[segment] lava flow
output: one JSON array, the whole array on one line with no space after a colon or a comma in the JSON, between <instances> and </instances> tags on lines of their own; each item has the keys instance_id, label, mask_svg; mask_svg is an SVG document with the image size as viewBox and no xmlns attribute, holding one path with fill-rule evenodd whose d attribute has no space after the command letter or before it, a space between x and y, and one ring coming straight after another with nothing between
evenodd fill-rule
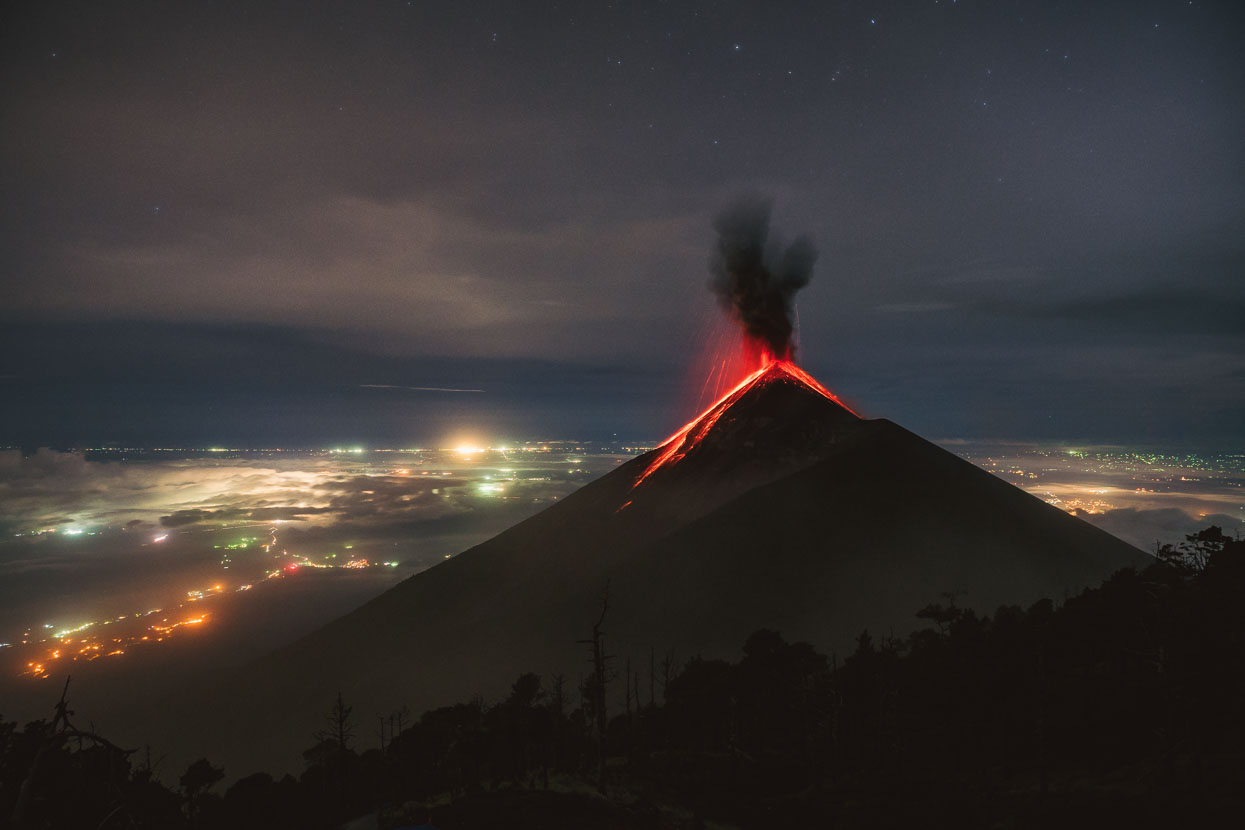
<instances>
[{"instance_id":1,"label":"lava flow","mask_svg":"<svg viewBox=\"0 0 1245 830\"><path fill-rule=\"evenodd\" d=\"M766 354L762 358L762 366L744 379L715 403L659 445L661 451L637 479L633 487L637 486L658 469L678 462L707 435L724 413L736 402L754 387L787 378L810 388L854 415L859 416L809 374L789 360Z\"/></svg>"},{"instance_id":2,"label":"lava flow","mask_svg":"<svg viewBox=\"0 0 1245 830\"><path fill-rule=\"evenodd\" d=\"M742 197L713 221L719 239L709 266L712 276L709 286L742 334L744 353L749 359L759 358L760 367L743 379L725 395L660 445L656 456L634 483L633 489L660 468L677 463L702 441L724 414L752 388L777 382L794 382L826 398L853 415L859 416L807 373L794 364L794 296L809 281L818 253L807 235L784 247L780 238L771 238L770 225L771 202L758 196ZM727 363L722 361L720 370L725 371Z\"/></svg>"}]
</instances>

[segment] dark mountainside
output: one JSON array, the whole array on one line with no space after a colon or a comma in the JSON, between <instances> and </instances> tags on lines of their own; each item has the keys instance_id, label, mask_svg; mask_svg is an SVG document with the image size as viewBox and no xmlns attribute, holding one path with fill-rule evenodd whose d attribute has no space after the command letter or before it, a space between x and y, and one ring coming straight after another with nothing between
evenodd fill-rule
<instances>
[{"instance_id":1,"label":"dark mountainside","mask_svg":"<svg viewBox=\"0 0 1245 830\"><path fill-rule=\"evenodd\" d=\"M565 677L521 673L500 699L466 699L410 717L394 713L371 735L346 697L335 696L316 734L285 737L304 750L300 775L275 777L246 766L228 770L207 757L177 767L104 738L63 698L52 719L19 725L0 716L0 812L17 828L112 827L244 830L277 827L398 829L428 822L446 830L581 828L585 830L759 830L777 827L897 828L1102 828L1237 827L1242 814L1245 734L1245 614L1238 599L1245 588L1245 543L1213 526L1163 548L1145 569L1126 568L1057 606L1048 599L980 615L949 602L930 603L915 613L924 626L904 639L861 632L849 654L832 657L764 628L750 634L732 660L655 658L647 666L624 662L598 686L571 687ZM621 684L623 703L603 711L601 690L616 693Z\"/></svg>"},{"instance_id":2,"label":"dark mountainside","mask_svg":"<svg viewBox=\"0 0 1245 830\"><path fill-rule=\"evenodd\" d=\"M1143 565L1151 558L885 420L862 420L778 362L691 427L684 448L636 484L664 449L643 455L497 537L410 579L359 609L232 677L205 695L178 699L160 727L174 733L171 757L207 755L233 769L298 770L297 737L314 731L338 690L355 705L362 722L406 706L413 713L480 695L488 701L503 698L513 678L526 671L563 674L573 684L589 673L584 644L609 585L609 614L604 627L607 650L618 662L672 652L682 657L733 657L749 633L771 627L828 653L849 654L861 629L903 637L918 626L914 611L953 591L960 605L986 611L1048 597L1058 600L1124 566Z\"/></svg>"}]
</instances>

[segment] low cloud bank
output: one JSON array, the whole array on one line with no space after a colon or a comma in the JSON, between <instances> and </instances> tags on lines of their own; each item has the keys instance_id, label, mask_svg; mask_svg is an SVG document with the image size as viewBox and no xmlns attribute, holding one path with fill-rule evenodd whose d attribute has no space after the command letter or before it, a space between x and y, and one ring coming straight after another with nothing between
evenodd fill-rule
<instances>
[{"instance_id":1,"label":"low cloud bank","mask_svg":"<svg viewBox=\"0 0 1245 830\"><path fill-rule=\"evenodd\" d=\"M1153 509L1121 508L1093 514L1076 510L1075 515L1147 552L1153 553L1158 545L1183 541L1184 537L1212 525L1217 525L1230 535L1245 532L1245 523L1227 514L1211 514L1203 516L1195 516L1175 507Z\"/></svg>"}]
</instances>

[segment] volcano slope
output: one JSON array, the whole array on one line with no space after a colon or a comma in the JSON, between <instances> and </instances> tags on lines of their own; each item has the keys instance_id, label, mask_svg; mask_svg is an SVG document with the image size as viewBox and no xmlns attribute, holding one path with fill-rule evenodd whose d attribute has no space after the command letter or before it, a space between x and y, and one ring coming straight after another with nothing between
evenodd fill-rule
<instances>
[{"instance_id":1,"label":"volcano slope","mask_svg":"<svg viewBox=\"0 0 1245 830\"><path fill-rule=\"evenodd\" d=\"M213 694L211 728L196 738L197 753L252 768L289 769L339 689L363 723L405 705L414 712L471 698L498 699L521 672L562 673L570 683L587 674L584 646L608 583L609 609L603 628L608 653L644 666L650 653L733 657L748 634L764 626L843 655L862 630L903 636L916 626L915 611L953 591L960 605L984 611L1063 595L1149 558L1127 544L1025 493L886 420L861 420L791 363L779 362L756 374L665 445L616 469L543 512L438 566L412 577L366 605L251 667Z\"/></svg>"}]
</instances>

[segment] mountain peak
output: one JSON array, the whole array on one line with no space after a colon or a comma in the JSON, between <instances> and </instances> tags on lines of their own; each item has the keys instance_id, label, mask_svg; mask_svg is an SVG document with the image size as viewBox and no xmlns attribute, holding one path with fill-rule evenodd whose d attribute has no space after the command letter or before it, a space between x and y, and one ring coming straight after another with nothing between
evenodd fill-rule
<instances>
[{"instance_id":1,"label":"mountain peak","mask_svg":"<svg viewBox=\"0 0 1245 830\"><path fill-rule=\"evenodd\" d=\"M699 456L716 456L725 453L735 457L768 455L775 460L794 451L811 455L827 441L860 421L860 417L810 375L789 360L772 360L744 380L660 445L636 481L635 487L660 471L667 471L687 459Z\"/></svg>"}]
</instances>

